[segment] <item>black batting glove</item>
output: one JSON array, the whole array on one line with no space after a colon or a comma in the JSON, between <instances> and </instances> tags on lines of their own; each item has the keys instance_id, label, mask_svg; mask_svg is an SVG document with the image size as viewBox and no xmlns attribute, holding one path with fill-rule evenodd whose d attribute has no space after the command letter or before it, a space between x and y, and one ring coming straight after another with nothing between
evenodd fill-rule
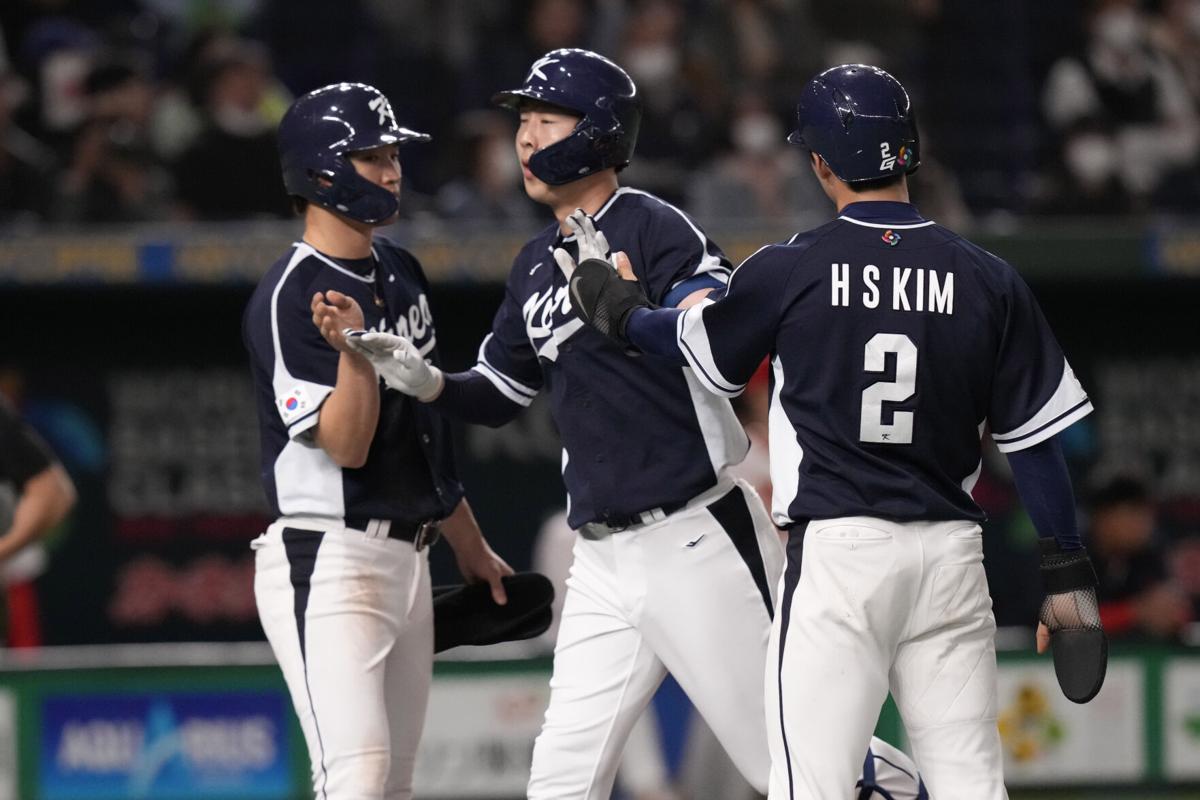
<instances>
[{"instance_id":1,"label":"black batting glove","mask_svg":"<svg viewBox=\"0 0 1200 800\"><path fill-rule=\"evenodd\" d=\"M606 260L592 258L583 261L577 265L569 279L570 295L572 303L580 317L592 327L628 349L629 343L626 333L628 321L635 308L652 307L639 282L623 280Z\"/></svg>"}]
</instances>

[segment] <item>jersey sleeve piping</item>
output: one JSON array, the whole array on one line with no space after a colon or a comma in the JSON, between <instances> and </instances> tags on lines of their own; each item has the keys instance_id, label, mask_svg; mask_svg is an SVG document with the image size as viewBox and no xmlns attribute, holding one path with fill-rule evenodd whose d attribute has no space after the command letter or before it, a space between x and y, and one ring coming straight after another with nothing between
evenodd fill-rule
<instances>
[{"instance_id":1,"label":"jersey sleeve piping","mask_svg":"<svg viewBox=\"0 0 1200 800\"><path fill-rule=\"evenodd\" d=\"M288 427L288 435L290 439L294 439L314 428L319 420L320 405L307 413L302 417L294 421Z\"/></svg>"},{"instance_id":2,"label":"jersey sleeve piping","mask_svg":"<svg viewBox=\"0 0 1200 800\"><path fill-rule=\"evenodd\" d=\"M627 193L640 195L653 200L670 209L680 216L697 237L700 243L702 255L692 272L692 276L708 273L730 275L730 269L722 264L720 257L709 252L709 239L683 211L671 204L649 193L635 189L624 187L618 190L618 193Z\"/></svg>"},{"instance_id":3,"label":"jersey sleeve piping","mask_svg":"<svg viewBox=\"0 0 1200 800\"><path fill-rule=\"evenodd\" d=\"M471 369L480 374L490 382L499 392L512 401L527 408L538 393L537 389L527 386L509 376L490 363L485 355L487 344L494 334L488 333L480 347L477 362Z\"/></svg>"},{"instance_id":4,"label":"jersey sleeve piping","mask_svg":"<svg viewBox=\"0 0 1200 800\"><path fill-rule=\"evenodd\" d=\"M720 372L713 357L703 319L702 309L714 302L705 299L689 308L679 315L677 323L677 339L681 351L698 378L710 392L728 398L736 397L744 391L746 384L737 384L726 379Z\"/></svg>"},{"instance_id":5,"label":"jersey sleeve piping","mask_svg":"<svg viewBox=\"0 0 1200 800\"><path fill-rule=\"evenodd\" d=\"M992 437L998 449L1005 453L1026 449L1046 440L1092 412L1093 406L1069 365L1064 358L1064 372L1057 389L1043 407L1025 423L1009 432L993 433Z\"/></svg>"},{"instance_id":6,"label":"jersey sleeve piping","mask_svg":"<svg viewBox=\"0 0 1200 800\"><path fill-rule=\"evenodd\" d=\"M500 393L513 402L527 408L532 402L533 396L524 395L515 390L510 383L508 378L484 362L479 362L470 369L487 379Z\"/></svg>"}]
</instances>

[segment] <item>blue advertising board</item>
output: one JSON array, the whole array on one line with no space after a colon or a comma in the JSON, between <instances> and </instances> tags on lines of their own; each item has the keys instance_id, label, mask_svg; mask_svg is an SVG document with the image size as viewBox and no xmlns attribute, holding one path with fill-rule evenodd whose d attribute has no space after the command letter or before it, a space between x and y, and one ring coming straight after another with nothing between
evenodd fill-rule
<instances>
[{"instance_id":1,"label":"blue advertising board","mask_svg":"<svg viewBox=\"0 0 1200 800\"><path fill-rule=\"evenodd\" d=\"M268 691L251 692L115 692L92 694L56 694L43 697L39 764L41 796L44 800L211 800L215 798L287 798L291 790L287 719L291 707L284 692Z\"/></svg>"}]
</instances>

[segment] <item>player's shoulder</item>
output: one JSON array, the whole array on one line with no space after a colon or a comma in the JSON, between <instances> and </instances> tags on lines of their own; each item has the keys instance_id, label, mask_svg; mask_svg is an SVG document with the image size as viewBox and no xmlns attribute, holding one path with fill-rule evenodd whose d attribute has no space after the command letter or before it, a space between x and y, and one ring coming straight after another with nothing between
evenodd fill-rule
<instances>
[{"instance_id":1,"label":"player's shoulder","mask_svg":"<svg viewBox=\"0 0 1200 800\"><path fill-rule=\"evenodd\" d=\"M296 242L276 260L259 281L251 300L251 307L268 302L286 292L297 292L307 288L322 270L323 266L313 249L301 242Z\"/></svg>"},{"instance_id":2,"label":"player's shoulder","mask_svg":"<svg viewBox=\"0 0 1200 800\"><path fill-rule=\"evenodd\" d=\"M982 282L994 285L1005 286L1019 279L1019 273L1008 261L963 236L941 226L937 226L938 230L944 234L946 246L950 248L959 256L958 261L974 269Z\"/></svg>"},{"instance_id":3,"label":"player's shoulder","mask_svg":"<svg viewBox=\"0 0 1200 800\"><path fill-rule=\"evenodd\" d=\"M372 248L377 258L383 264L401 263L405 265L419 264L418 260L414 254L390 237L376 234L372 238Z\"/></svg>"},{"instance_id":4,"label":"player's shoulder","mask_svg":"<svg viewBox=\"0 0 1200 800\"><path fill-rule=\"evenodd\" d=\"M520 291L525 285L542 281L542 270L559 269L553 257L553 250L558 237L559 229L557 221L548 225L525 243L514 257L508 280L509 287Z\"/></svg>"},{"instance_id":5,"label":"player's shoulder","mask_svg":"<svg viewBox=\"0 0 1200 800\"><path fill-rule=\"evenodd\" d=\"M837 228L836 220L813 229L796 233L792 237L780 242L764 245L744 260L737 268L739 270L748 265L753 265L753 269L764 269L783 266L794 267L803 263L813 254L813 250L819 248Z\"/></svg>"},{"instance_id":6,"label":"player's shoulder","mask_svg":"<svg viewBox=\"0 0 1200 800\"><path fill-rule=\"evenodd\" d=\"M651 226L658 228L675 228L696 232L700 230L698 223L687 213L668 201L650 192L631 187L619 187L603 208L598 211L596 216L604 227L603 217L608 217L623 224Z\"/></svg>"},{"instance_id":7,"label":"player's shoulder","mask_svg":"<svg viewBox=\"0 0 1200 800\"><path fill-rule=\"evenodd\" d=\"M387 273L398 273L412 278L421 283L427 283L427 279L419 259L410 251L389 237L377 234L372 237L372 250L377 260L379 267Z\"/></svg>"}]
</instances>

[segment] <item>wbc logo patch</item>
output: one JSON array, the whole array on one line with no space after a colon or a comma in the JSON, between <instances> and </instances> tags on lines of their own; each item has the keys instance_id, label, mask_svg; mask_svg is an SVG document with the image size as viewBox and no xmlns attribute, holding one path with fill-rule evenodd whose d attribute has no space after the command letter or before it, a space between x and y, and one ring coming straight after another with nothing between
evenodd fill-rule
<instances>
[{"instance_id":1,"label":"wbc logo patch","mask_svg":"<svg viewBox=\"0 0 1200 800\"><path fill-rule=\"evenodd\" d=\"M882 235L881 239L890 246L896 246L901 240L901 236L893 231L889 229Z\"/></svg>"}]
</instances>

